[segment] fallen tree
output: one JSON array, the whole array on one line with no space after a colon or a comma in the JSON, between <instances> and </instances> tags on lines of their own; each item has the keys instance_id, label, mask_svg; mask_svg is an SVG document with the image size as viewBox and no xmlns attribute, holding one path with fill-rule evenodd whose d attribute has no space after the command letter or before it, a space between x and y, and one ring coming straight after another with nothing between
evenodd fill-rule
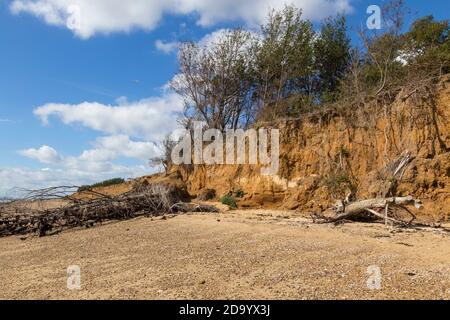
<instances>
[{"instance_id":1,"label":"fallen tree","mask_svg":"<svg viewBox=\"0 0 450 320\"><path fill-rule=\"evenodd\" d=\"M413 204L417 209L421 209L421 201L415 199L411 196L406 197L375 198L357 201L347 204L343 201L339 201L335 207L336 217L327 219L327 222L335 222L351 218L366 212L380 218L384 219L387 224L388 221L400 224L409 225L416 219L415 215L405 206ZM409 221L403 221L388 216L390 206L396 208L401 208L410 214L411 218ZM384 209L384 214L377 212L376 209Z\"/></svg>"},{"instance_id":2,"label":"fallen tree","mask_svg":"<svg viewBox=\"0 0 450 320\"><path fill-rule=\"evenodd\" d=\"M380 187L376 198L357 200L353 190L343 200L338 200L334 206L326 212L332 212L332 215L316 214L311 215L315 223L336 223L348 220L357 220L363 218L371 218L382 219L387 226L388 224L406 227L423 228L429 228L430 226L415 222L417 216L407 206L413 206L417 209L422 209L422 202L412 196L396 196L396 189L398 182L402 179L407 167L414 158L409 151L406 150L397 158L387 164L378 174L380 181L377 181ZM399 209L406 214L406 218L398 214Z\"/></svg>"},{"instance_id":3,"label":"fallen tree","mask_svg":"<svg viewBox=\"0 0 450 320\"><path fill-rule=\"evenodd\" d=\"M385 225L391 227L400 227L414 230L429 231L438 231L446 234L450 233L450 229L444 227L439 224L428 224L416 222L416 215L407 207L412 205L419 210L422 206L420 200L415 199L410 195L405 197L376 198L357 201L343 205L343 201L339 201L334 207L326 211L328 212L332 211L334 216L330 216L325 214L312 213L311 216L314 222L319 224L328 223L340 223L350 221L357 221L370 219L374 219L384 221ZM399 209L407 213L410 218L406 219L398 214Z\"/></svg>"},{"instance_id":4,"label":"fallen tree","mask_svg":"<svg viewBox=\"0 0 450 320\"><path fill-rule=\"evenodd\" d=\"M123 220L134 218L140 216L157 216L169 213L198 212L219 212L214 206L187 203L183 193L174 186L156 184L154 185L140 186L127 193L117 196L110 196L93 191L87 191L89 195L85 194L81 196L76 194L70 194L74 187L61 187L30 191L23 199L3 204L0 210L0 237L15 235L34 234L41 236L57 233L67 229L78 227L91 227L106 221ZM52 200L61 200L61 206L54 208L39 208L35 203L49 201Z\"/></svg>"}]
</instances>

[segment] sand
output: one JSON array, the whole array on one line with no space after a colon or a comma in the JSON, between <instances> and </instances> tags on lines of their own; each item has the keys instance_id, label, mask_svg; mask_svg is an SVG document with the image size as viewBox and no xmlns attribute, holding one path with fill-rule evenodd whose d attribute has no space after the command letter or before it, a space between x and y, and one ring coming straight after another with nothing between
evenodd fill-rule
<instances>
[{"instance_id":1,"label":"sand","mask_svg":"<svg viewBox=\"0 0 450 320\"><path fill-rule=\"evenodd\" d=\"M238 210L215 214L194 214L155 219L144 218L112 223L88 229L72 230L44 238L9 237L0 239L0 298L5 299L450 299L450 239L448 235L429 231L404 232L392 231L379 224L353 223L336 226L312 224L311 220L287 211L259 210ZM72 291L67 288L67 268L71 265L79 265L81 289ZM381 273L381 289L374 288L373 274L368 274L375 266Z\"/></svg>"}]
</instances>

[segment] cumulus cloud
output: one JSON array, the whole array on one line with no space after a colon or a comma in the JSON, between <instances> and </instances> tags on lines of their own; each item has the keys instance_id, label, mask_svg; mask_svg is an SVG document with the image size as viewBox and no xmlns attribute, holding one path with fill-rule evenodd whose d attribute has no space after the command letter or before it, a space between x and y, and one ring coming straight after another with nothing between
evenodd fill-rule
<instances>
[{"instance_id":1,"label":"cumulus cloud","mask_svg":"<svg viewBox=\"0 0 450 320\"><path fill-rule=\"evenodd\" d=\"M65 27L71 30L81 38L88 38L97 33L103 34L107 34L115 32L128 32L136 28L147 30L152 30L157 24L160 19L162 14L168 7L165 1L153 0L114 1L108 0L16 0L11 3L10 8L14 14L25 12L33 15L44 20L47 24L52 25Z\"/></svg>"},{"instance_id":2,"label":"cumulus cloud","mask_svg":"<svg viewBox=\"0 0 450 320\"><path fill-rule=\"evenodd\" d=\"M134 141L125 135L99 137L94 144L95 148L83 151L80 156L61 156L53 147L43 146L37 149L33 148L19 151L21 155L52 166L40 169L22 168L16 168L0 169L0 196L14 196L14 194L8 194L7 191L14 187L32 189L62 185L82 185L102 181L114 177L133 178L154 173L155 169L148 166L146 161L160 152L156 145L152 142ZM139 165L119 165L112 162L121 156L145 161Z\"/></svg>"},{"instance_id":3,"label":"cumulus cloud","mask_svg":"<svg viewBox=\"0 0 450 320\"><path fill-rule=\"evenodd\" d=\"M17 151L21 155L51 166L38 170L27 168L13 168L6 170L0 170L1 192L14 186L29 188L37 188L46 186L67 184L78 185L96 182L114 177L130 178L153 173L155 169L151 169L147 164L148 159L157 155L161 152L156 143L161 140L164 136L177 128L177 113L182 110L183 104L180 98L175 94L168 92L159 97L146 99L130 103L125 97L118 98L115 105L108 105L95 102L86 102L73 105L52 103L36 108L33 112L41 119L44 124L49 124L52 118L58 119L66 124L77 124L100 132L104 135L92 142L92 148L84 151L79 155L62 156L52 147L45 145L39 148L33 148ZM135 159L142 165L133 165L127 166L115 164L119 158Z\"/></svg>"},{"instance_id":4,"label":"cumulus cloud","mask_svg":"<svg viewBox=\"0 0 450 320\"><path fill-rule=\"evenodd\" d=\"M176 42L165 42L161 40L156 40L155 42L155 46L157 49L158 50L166 54L168 54L172 53L176 51L178 47L178 43Z\"/></svg>"},{"instance_id":5,"label":"cumulus cloud","mask_svg":"<svg viewBox=\"0 0 450 320\"><path fill-rule=\"evenodd\" d=\"M78 160L92 162L98 162L111 161L115 160L119 157L123 157L147 161L146 160L157 155L161 152L155 143L148 141L132 141L128 135L112 135L98 138L94 144L94 149L86 150L78 157Z\"/></svg>"},{"instance_id":6,"label":"cumulus cloud","mask_svg":"<svg viewBox=\"0 0 450 320\"><path fill-rule=\"evenodd\" d=\"M79 160L84 161L95 162L99 162L110 161L115 160L117 157L117 153L111 150L101 149L92 149L90 150L86 150L80 155Z\"/></svg>"},{"instance_id":7,"label":"cumulus cloud","mask_svg":"<svg viewBox=\"0 0 450 320\"><path fill-rule=\"evenodd\" d=\"M128 136L124 135L113 135L115 136L110 136L98 138L96 144L99 148L98 150L105 150L113 152L120 156L123 156L143 160L147 160L152 157L157 155L159 152L159 150L155 143L146 141L132 141Z\"/></svg>"},{"instance_id":8,"label":"cumulus cloud","mask_svg":"<svg viewBox=\"0 0 450 320\"><path fill-rule=\"evenodd\" d=\"M287 4L293 4L297 7L302 9L305 17L315 20L321 19L327 16L335 14L338 12L350 12L352 8L349 0L288 0L284 1L276 0L249 0L245 1L235 0L218 0L214 1L204 0L189 0L185 1L179 1L178 11L186 14L194 12L199 15L197 23L202 26L210 26L220 22L241 20L248 24L253 25L261 23L266 18L268 10L273 9L281 9Z\"/></svg>"},{"instance_id":9,"label":"cumulus cloud","mask_svg":"<svg viewBox=\"0 0 450 320\"><path fill-rule=\"evenodd\" d=\"M61 162L62 158L55 149L46 145L44 145L38 149L30 148L31 149L20 150L19 153L20 154L24 156L38 161L42 163L49 164L55 164Z\"/></svg>"},{"instance_id":10,"label":"cumulus cloud","mask_svg":"<svg viewBox=\"0 0 450 320\"><path fill-rule=\"evenodd\" d=\"M51 116L57 117L65 124L79 124L88 128L105 133L112 134L122 134L144 138L150 140L160 140L167 133L174 130L177 125L177 115L183 108L183 103L181 98L177 95L173 93L169 93L161 97L145 99L135 102L129 102L122 98L117 105L107 105L95 102L86 102L74 105L66 104L52 103L46 104L35 109L34 114L41 118L44 124L48 124Z\"/></svg>"},{"instance_id":11,"label":"cumulus cloud","mask_svg":"<svg viewBox=\"0 0 450 320\"><path fill-rule=\"evenodd\" d=\"M150 158L160 154L160 150L156 143L147 141L132 141L128 135L114 135L97 138L94 144L94 148L82 152L80 156L76 157L72 156L66 157L62 157L54 148L44 145L38 149L32 148L24 150L20 150L18 153L23 156L33 159L45 164L60 164L64 166L79 168L84 167L91 171L107 171L111 161L115 160L121 157L147 161Z\"/></svg>"},{"instance_id":12,"label":"cumulus cloud","mask_svg":"<svg viewBox=\"0 0 450 320\"><path fill-rule=\"evenodd\" d=\"M128 32L134 29L140 29L149 31L154 29L164 14L190 15L194 14L198 17L197 23L202 26L210 26L218 23L230 21L242 21L250 25L259 23L265 19L268 8L280 9L287 3L292 3L303 10L305 17L316 20L338 12L348 12L352 10L350 0L249 0L245 1L237 0L167 0L163 1L157 0L137 0L129 1L113 0L15 0L10 4L10 9L14 14L25 13L31 14L43 20L50 25L65 27L73 31L78 37L86 39L96 34L106 34L116 32Z\"/></svg>"}]
</instances>

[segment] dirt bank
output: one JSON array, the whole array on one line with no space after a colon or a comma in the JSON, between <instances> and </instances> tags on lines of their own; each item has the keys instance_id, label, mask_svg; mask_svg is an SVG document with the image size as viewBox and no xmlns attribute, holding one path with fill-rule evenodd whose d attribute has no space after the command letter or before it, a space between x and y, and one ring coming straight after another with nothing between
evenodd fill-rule
<instances>
[{"instance_id":1,"label":"dirt bank","mask_svg":"<svg viewBox=\"0 0 450 320\"><path fill-rule=\"evenodd\" d=\"M185 190L193 197L201 195L206 191L214 191L216 201L225 194L238 192L244 196L236 199L240 208L290 209L303 213L322 212L334 204L337 199L342 199L352 191L357 199L383 197L390 192L398 196L411 195L423 201L423 211L413 212L428 223L440 223L450 218L450 76L446 76L437 86L434 97L421 96L405 98L401 91L391 103L358 108L351 117L332 110L306 115L299 119L279 121L266 126L280 129L280 166L277 176L261 176L261 167L256 165L213 165L173 166L168 175L161 174L144 177L118 185L98 189L97 191L115 195L131 190L135 183L162 183L173 184ZM410 161L400 176L394 179L385 172L405 153L410 155Z\"/></svg>"},{"instance_id":2,"label":"dirt bank","mask_svg":"<svg viewBox=\"0 0 450 320\"><path fill-rule=\"evenodd\" d=\"M281 121L266 125L280 130L280 166L277 176L262 176L259 166L241 165L198 165L188 170L182 167L178 170L190 193L194 195L201 194L203 189L214 189L219 197L231 191L242 190L246 195L240 202L241 207L279 208L318 211L328 208L337 199L342 199L351 188L355 190L357 198L361 199L382 196L383 191L390 178L383 175L383 169L405 152L411 153L412 159L394 190L398 196L412 195L417 198L424 200L424 212L439 219L447 219L450 213L450 77L446 77L437 86L437 94L431 98L423 96L404 98L405 93L400 92L395 100L388 103L382 102L355 110L348 116L332 110L321 113L306 115L298 119Z\"/></svg>"},{"instance_id":3,"label":"dirt bank","mask_svg":"<svg viewBox=\"0 0 450 320\"><path fill-rule=\"evenodd\" d=\"M287 211L251 210L247 211L232 211L216 214L179 216L166 219L141 218L84 230L74 230L48 237L22 240L16 237L0 238L0 298L13 299L21 298L30 299L166 299L170 298L223 299L331 299L338 298L351 299L404 299L411 298L450 299L450 244L448 235L426 232L392 232L377 224L313 225L310 220ZM81 291L71 291L66 288L66 270L69 265L79 265L81 269ZM381 290L367 289L367 267L380 266L382 277Z\"/></svg>"}]
</instances>

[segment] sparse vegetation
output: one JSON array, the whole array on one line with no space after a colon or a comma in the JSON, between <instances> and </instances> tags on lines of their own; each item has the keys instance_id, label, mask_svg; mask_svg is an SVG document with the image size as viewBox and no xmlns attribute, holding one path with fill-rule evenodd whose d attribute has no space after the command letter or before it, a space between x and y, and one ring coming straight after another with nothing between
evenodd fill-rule
<instances>
[{"instance_id":1,"label":"sparse vegetation","mask_svg":"<svg viewBox=\"0 0 450 320\"><path fill-rule=\"evenodd\" d=\"M172 151L176 144L176 141L173 140L170 135L166 135L166 136L162 142L162 155L160 156L154 157L149 160L149 163L151 167L163 166L165 174L169 174L168 173L172 165L172 162L171 157Z\"/></svg>"},{"instance_id":2,"label":"sparse vegetation","mask_svg":"<svg viewBox=\"0 0 450 320\"><path fill-rule=\"evenodd\" d=\"M237 205L236 200L232 195L228 194L222 197L221 196L220 202L225 205L227 205L231 208L237 208Z\"/></svg>"},{"instance_id":3,"label":"sparse vegetation","mask_svg":"<svg viewBox=\"0 0 450 320\"><path fill-rule=\"evenodd\" d=\"M122 178L115 178L107 180L97 183L90 185L85 185L78 188L78 192L88 191L94 189L94 188L105 187L120 184L125 182L126 181Z\"/></svg>"},{"instance_id":4,"label":"sparse vegetation","mask_svg":"<svg viewBox=\"0 0 450 320\"><path fill-rule=\"evenodd\" d=\"M336 199L341 199L345 198L348 193L354 194L357 190L357 181L346 172L338 172L329 174L324 180L324 183L331 195Z\"/></svg>"},{"instance_id":5,"label":"sparse vegetation","mask_svg":"<svg viewBox=\"0 0 450 320\"><path fill-rule=\"evenodd\" d=\"M235 197L238 198L242 198L246 195L245 194L244 190L240 189L238 189L238 190L234 192Z\"/></svg>"}]
</instances>

